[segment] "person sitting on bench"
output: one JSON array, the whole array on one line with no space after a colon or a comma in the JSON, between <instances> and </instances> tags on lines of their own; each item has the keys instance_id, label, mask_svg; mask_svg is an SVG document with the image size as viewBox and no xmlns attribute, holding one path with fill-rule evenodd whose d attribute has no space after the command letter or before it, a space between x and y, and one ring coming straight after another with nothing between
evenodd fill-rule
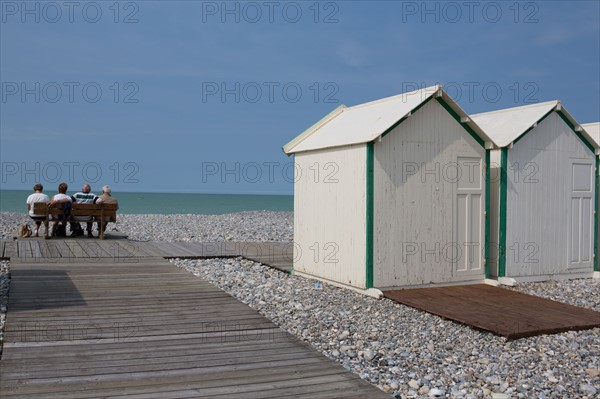
<instances>
[{"instance_id":1,"label":"person sitting on bench","mask_svg":"<svg viewBox=\"0 0 600 399\"><path fill-rule=\"evenodd\" d=\"M118 200L111 195L111 190L110 186L106 185L102 187L103 194L97 198L96 204L112 204L116 205L116 210L118 210ZM98 221L98 231L105 231L109 221L107 216L106 221ZM104 223L102 229L100 223Z\"/></svg>"},{"instance_id":2,"label":"person sitting on bench","mask_svg":"<svg viewBox=\"0 0 600 399\"><path fill-rule=\"evenodd\" d=\"M45 194L43 194L43 184L38 183L33 186L34 193L28 196L26 201L28 213L30 217L34 220L36 226L35 233L35 237L39 237L39 231L42 221L46 220L46 215L37 215L33 213L33 204L37 202L41 202L50 203L50 198Z\"/></svg>"},{"instance_id":3,"label":"person sitting on bench","mask_svg":"<svg viewBox=\"0 0 600 399\"><path fill-rule=\"evenodd\" d=\"M60 204L62 208L63 215L59 215L57 219L55 219L52 229L52 236L66 236L66 226L64 220L68 219L70 211L72 200L71 196L66 194L68 187L67 183L63 182L58 185L58 194L54 195L48 206L52 207L56 204Z\"/></svg>"},{"instance_id":4,"label":"person sitting on bench","mask_svg":"<svg viewBox=\"0 0 600 399\"><path fill-rule=\"evenodd\" d=\"M98 198L95 194L91 193L91 186L88 184L84 184L81 192L76 193L71 196L72 202L76 204L94 204ZM82 221L87 221L87 233L88 237L93 237L92 230L93 224L92 217L88 216L73 216L74 219ZM79 222L71 222L71 236L83 236L83 230Z\"/></svg>"}]
</instances>

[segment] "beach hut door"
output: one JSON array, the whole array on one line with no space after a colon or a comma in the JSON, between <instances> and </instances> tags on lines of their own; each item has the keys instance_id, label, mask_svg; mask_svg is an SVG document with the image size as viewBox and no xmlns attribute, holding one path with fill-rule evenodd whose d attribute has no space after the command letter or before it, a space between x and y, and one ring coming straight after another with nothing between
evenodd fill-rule
<instances>
[{"instance_id":1,"label":"beach hut door","mask_svg":"<svg viewBox=\"0 0 600 399\"><path fill-rule=\"evenodd\" d=\"M482 168L482 159L477 157L457 157L456 191L457 195L455 204L454 217L455 222L454 235L453 273L454 277L483 274L483 250L482 245L483 241L484 221L483 215L484 205L484 192Z\"/></svg>"},{"instance_id":2,"label":"beach hut door","mask_svg":"<svg viewBox=\"0 0 600 399\"><path fill-rule=\"evenodd\" d=\"M572 179L570 200L569 247L568 251L569 257L569 268L589 268L592 266L593 254L593 191L594 181L593 166L591 162L582 160L576 160L571 162L571 179Z\"/></svg>"}]
</instances>

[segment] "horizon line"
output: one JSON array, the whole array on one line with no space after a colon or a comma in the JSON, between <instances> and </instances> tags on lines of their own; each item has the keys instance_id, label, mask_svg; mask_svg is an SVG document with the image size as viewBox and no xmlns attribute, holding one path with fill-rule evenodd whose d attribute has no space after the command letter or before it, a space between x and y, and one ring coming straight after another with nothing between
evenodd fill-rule
<instances>
[{"instance_id":1,"label":"horizon line","mask_svg":"<svg viewBox=\"0 0 600 399\"><path fill-rule=\"evenodd\" d=\"M285 196L292 196L293 198L293 193L269 193L253 192L249 193L239 192L206 192L190 190L166 190L162 191L150 189L137 191L119 190L112 187L112 191L116 193L131 193L164 194L194 194L217 195L250 195ZM31 188L0 188L0 191L32 191Z\"/></svg>"}]
</instances>

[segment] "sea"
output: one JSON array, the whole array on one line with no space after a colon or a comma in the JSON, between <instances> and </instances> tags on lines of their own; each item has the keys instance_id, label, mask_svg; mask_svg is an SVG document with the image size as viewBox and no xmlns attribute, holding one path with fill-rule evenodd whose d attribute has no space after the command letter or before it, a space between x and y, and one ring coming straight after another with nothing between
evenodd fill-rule
<instances>
[{"instance_id":1,"label":"sea","mask_svg":"<svg viewBox=\"0 0 600 399\"><path fill-rule=\"evenodd\" d=\"M113 192L113 196L119 200L119 213L128 214L203 214L212 215L232 213L246 211L293 211L293 195L261 195L239 194L209 194L187 193L169 193ZM25 190L0 190L0 212L26 212L25 202L27 197L33 191ZM49 196L55 194L48 192Z\"/></svg>"}]
</instances>

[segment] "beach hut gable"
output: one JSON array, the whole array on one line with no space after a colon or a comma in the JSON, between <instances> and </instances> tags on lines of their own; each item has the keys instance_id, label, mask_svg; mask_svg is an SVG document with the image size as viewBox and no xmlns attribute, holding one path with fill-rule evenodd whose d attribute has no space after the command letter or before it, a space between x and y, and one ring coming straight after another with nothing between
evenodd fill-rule
<instances>
[{"instance_id":1,"label":"beach hut gable","mask_svg":"<svg viewBox=\"0 0 600 399\"><path fill-rule=\"evenodd\" d=\"M581 126L577 122L558 100L543 103L473 115L472 118L500 148L491 152L492 178L490 188L490 248L488 260L491 276L500 278L507 277L523 281L544 280L549 278L584 277L597 270L598 235L597 218L598 159L599 147L588 130Z\"/></svg>"},{"instance_id":2,"label":"beach hut gable","mask_svg":"<svg viewBox=\"0 0 600 399\"><path fill-rule=\"evenodd\" d=\"M594 123L582 124L581 127L585 130L586 134L590 137L596 146L600 146L600 122L596 122Z\"/></svg>"},{"instance_id":3,"label":"beach hut gable","mask_svg":"<svg viewBox=\"0 0 600 399\"><path fill-rule=\"evenodd\" d=\"M556 100L547 102L506 109L472 115L472 119L489 135L496 145L501 148L516 144L520 140L528 133L538 126L541 122L554 112L564 121L590 150L594 153L598 151L594 142L594 138L584 129L577 122L567 110L562 105L560 101Z\"/></svg>"},{"instance_id":4,"label":"beach hut gable","mask_svg":"<svg viewBox=\"0 0 600 399\"><path fill-rule=\"evenodd\" d=\"M331 120L340 114L347 107L342 104L309 128L291 141L283 147L283 151L287 154L291 153L294 147L298 145L304 140L318 130L324 125Z\"/></svg>"},{"instance_id":5,"label":"beach hut gable","mask_svg":"<svg viewBox=\"0 0 600 399\"><path fill-rule=\"evenodd\" d=\"M458 121L463 124L469 133L483 146L487 143L491 146L491 139L486 136L485 132L475 125L465 112L447 94L439 84L430 87L350 107L342 105L323 118L283 147L283 151L287 154L365 143L374 141L386 135L402 122L414 114L431 100L435 98Z\"/></svg>"}]
</instances>

